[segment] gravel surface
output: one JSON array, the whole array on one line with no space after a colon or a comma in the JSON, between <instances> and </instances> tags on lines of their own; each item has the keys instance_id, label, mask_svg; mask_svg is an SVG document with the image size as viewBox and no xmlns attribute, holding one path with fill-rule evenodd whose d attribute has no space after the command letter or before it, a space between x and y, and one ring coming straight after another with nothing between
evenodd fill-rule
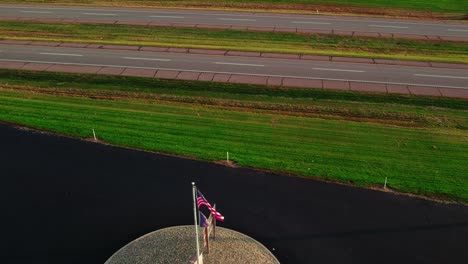
<instances>
[{"instance_id":1,"label":"gravel surface","mask_svg":"<svg viewBox=\"0 0 468 264\"><path fill-rule=\"evenodd\" d=\"M127 264L182 263L188 263L196 254L196 248L194 240L194 226L178 226L158 230L143 236L131 242L122 248L107 260L105 264ZM255 263L259 264L274 263L279 263L277 259L261 244L248 236L232 230L220 227L216 227L216 240L210 239L210 254L205 252L203 256L205 264L216 263ZM203 242L203 228L199 229L200 246Z\"/></svg>"}]
</instances>

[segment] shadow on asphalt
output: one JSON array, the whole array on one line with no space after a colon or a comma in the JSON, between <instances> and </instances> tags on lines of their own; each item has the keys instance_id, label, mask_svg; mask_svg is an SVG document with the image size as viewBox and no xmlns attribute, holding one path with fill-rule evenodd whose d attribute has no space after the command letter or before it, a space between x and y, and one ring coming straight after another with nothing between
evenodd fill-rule
<instances>
[{"instance_id":1,"label":"shadow on asphalt","mask_svg":"<svg viewBox=\"0 0 468 264\"><path fill-rule=\"evenodd\" d=\"M220 225L245 233L263 243L284 263L460 263L468 258L468 207L460 205L449 205L393 194L320 182L239 168L235 169L215 164L130 150L29 131L0 124L0 163L1 169L0 200L1 224L0 257L3 263L102 263L121 247L138 237L164 227L193 224L191 181L195 181L208 200L215 203L227 220Z\"/></svg>"}]
</instances>

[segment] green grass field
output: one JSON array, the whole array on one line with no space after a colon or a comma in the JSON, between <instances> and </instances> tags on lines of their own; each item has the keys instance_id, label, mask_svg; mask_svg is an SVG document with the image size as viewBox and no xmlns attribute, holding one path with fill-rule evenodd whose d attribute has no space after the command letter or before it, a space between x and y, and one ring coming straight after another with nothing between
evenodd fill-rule
<instances>
[{"instance_id":1,"label":"green grass field","mask_svg":"<svg viewBox=\"0 0 468 264\"><path fill-rule=\"evenodd\" d=\"M394 59L462 63L468 63L468 45L461 43L427 42L413 40L393 39L365 38L324 35L304 35L289 33L257 32L247 31L169 28L116 25L97 25L57 24L22 22L5 22L0 22L0 39L25 39L30 40L120 44L154 46L219 49L268 52L298 53L318 55L381 58Z\"/></svg>"},{"instance_id":2,"label":"green grass field","mask_svg":"<svg viewBox=\"0 0 468 264\"><path fill-rule=\"evenodd\" d=\"M128 77L40 73L0 70L0 119L77 137L90 138L94 128L99 139L110 143L212 161L223 160L228 150L231 158L240 165L355 184L361 186L381 186L387 176L389 186L396 190L463 202L468 202L468 167L466 163L468 144L468 102L458 99L368 94L308 89L280 89L257 86L175 81Z\"/></svg>"},{"instance_id":3,"label":"green grass field","mask_svg":"<svg viewBox=\"0 0 468 264\"><path fill-rule=\"evenodd\" d=\"M439 0L435 1L413 0L394 0L390 1L384 0L169 0L167 1L159 0L71 0L29 0L28 3L44 3L67 4L105 5L130 6L164 6L168 7L173 6L206 7L214 6L215 7L233 7L237 8L248 7L276 8L274 7L287 9L287 5L297 6L301 4L304 9L304 5L323 6L335 6L343 8L350 7L395 9L419 11L453 13L467 13L468 9L468 3L464 0ZM0 2L15 3L23 3L26 1L14 0L4 0Z\"/></svg>"}]
</instances>

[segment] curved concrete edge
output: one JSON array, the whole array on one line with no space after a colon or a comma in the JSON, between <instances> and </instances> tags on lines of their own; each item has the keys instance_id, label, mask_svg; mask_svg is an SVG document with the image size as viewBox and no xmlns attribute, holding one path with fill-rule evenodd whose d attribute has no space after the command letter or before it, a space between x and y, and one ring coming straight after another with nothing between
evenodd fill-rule
<instances>
[{"instance_id":1,"label":"curved concrete edge","mask_svg":"<svg viewBox=\"0 0 468 264\"><path fill-rule=\"evenodd\" d=\"M393 94L433 96L436 97L446 97L468 99L468 89L454 88L449 88L441 86L422 86L402 84L371 82L359 82L334 79L304 78L281 77L255 74L245 75L199 71L188 71L162 70L153 68L133 67L116 67L104 66L82 65L59 64L11 61L0 61L0 68L21 70L40 71L72 73L85 74L98 74L143 77L165 79L172 79L192 81L208 81L226 83L248 84L255 85L265 85L275 87L310 88L331 90L355 91L359 92Z\"/></svg>"},{"instance_id":2,"label":"curved concrete edge","mask_svg":"<svg viewBox=\"0 0 468 264\"><path fill-rule=\"evenodd\" d=\"M174 227L161 228L163 229L156 230L139 237L129 242L120 248L105 261L104 264L107 264L114 257L119 254L129 245L133 243L137 242L146 238L154 234L154 233L166 230L175 229L179 227L180 226L172 226Z\"/></svg>"},{"instance_id":3,"label":"curved concrete edge","mask_svg":"<svg viewBox=\"0 0 468 264\"><path fill-rule=\"evenodd\" d=\"M131 241L117 250L117 251L108 258L104 264L107 264L111 262L111 260L120 254L125 250L127 246L134 244L151 236L157 233L162 232L169 230L178 229L182 227L184 228L186 227L193 228L193 226L191 225L185 225L181 226L176 226L168 227L153 231L137 238ZM256 245L264 250L264 252L268 254L270 258L276 260L276 263L280 263L278 259L273 254L270 250L261 243L249 236L235 230L231 229L223 228L229 230L229 232L234 233L245 238L249 240ZM201 232L200 235L199 233L201 240L203 236ZM189 260L186 262L189 263Z\"/></svg>"},{"instance_id":4,"label":"curved concrete edge","mask_svg":"<svg viewBox=\"0 0 468 264\"><path fill-rule=\"evenodd\" d=\"M308 34L330 34L344 36L369 37L382 38L408 39L434 41L459 42L468 42L468 37L446 36L414 34L392 33L387 33L372 31L355 31L315 29L306 29L294 27L257 26L251 25L240 26L230 25L197 24L189 23L172 23L152 21L113 20L111 19L85 19L81 18L77 19L73 18L39 18L17 17L7 17L0 17L0 21L24 21L31 22L54 23L94 24L107 24L160 27L191 28L218 29L227 30L240 30L289 33Z\"/></svg>"},{"instance_id":5,"label":"curved concrete edge","mask_svg":"<svg viewBox=\"0 0 468 264\"><path fill-rule=\"evenodd\" d=\"M164 52L183 53L230 56L257 57L287 59L305 60L359 63L409 66L460 69L468 69L468 64L447 63L418 61L395 60L387 59L367 58L347 57L329 56L298 54L293 54L262 52L239 51L229 50L206 49L188 48L160 47L145 46L125 45L99 44L87 43L59 42L34 41L24 40L12 40L4 39L0 41L0 45L19 45L42 46L58 47L81 48L100 49L123 50L154 52Z\"/></svg>"}]
</instances>

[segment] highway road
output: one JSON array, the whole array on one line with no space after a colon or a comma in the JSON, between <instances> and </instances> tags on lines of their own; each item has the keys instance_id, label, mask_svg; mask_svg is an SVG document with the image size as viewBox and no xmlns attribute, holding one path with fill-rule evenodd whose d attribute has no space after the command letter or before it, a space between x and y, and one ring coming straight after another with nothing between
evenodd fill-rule
<instances>
[{"instance_id":1,"label":"highway road","mask_svg":"<svg viewBox=\"0 0 468 264\"><path fill-rule=\"evenodd\" d=\"M457 22L430 21L361 17L349 17L314 15L303 15L260 13L187 10L136 8L118 8L66 6L42 6L20 5L0 5L0 17L45 18L90 19L107 19L117 21L131 21L177 23L212 25L214 26L227 25L235 27L250 26L307 29L317 29L341 31L356 31L436 36L468 37L468 23Z\"/></svg>"},{"instance_id":2,"label":"highway road","mask_svg":"<svg viewBox=\"0 0 468 264\"><path fill-rule=\"evenodd\" d=\"M52 47L19 45L1 45L0 50L0 61L35 62L74 65L108 66L119 67L200 72L238 74L258 76L268 76L313 79L383 83L390 84L401 84L464 89L468 89L468 70L426 67L339 62L304 60L249 57L195 54L166 52L128 51L103 49Z\"/></svg>"}]
</instances>

